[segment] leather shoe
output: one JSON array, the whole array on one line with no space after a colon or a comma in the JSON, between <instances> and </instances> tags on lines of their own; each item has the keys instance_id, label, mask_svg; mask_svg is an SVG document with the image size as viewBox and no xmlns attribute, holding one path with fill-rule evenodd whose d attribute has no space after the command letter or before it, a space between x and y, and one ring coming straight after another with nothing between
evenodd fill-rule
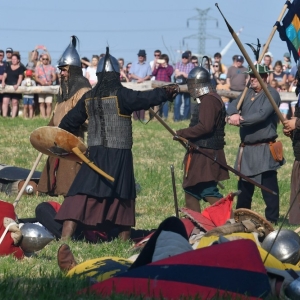
<instances>
[{"instance_id":1,"label":"leather shoe","mask_svg":"<svg viewBox=\"0 0 300 300\"><path fill-rule=\"evenodd\" d=\"M76 262L72 252L67 244L62 244L58 250L57 256L58 264L58 265L63 272L67 272L73 268L77 265L77 262Z\"/></svg>"}]
</instances>

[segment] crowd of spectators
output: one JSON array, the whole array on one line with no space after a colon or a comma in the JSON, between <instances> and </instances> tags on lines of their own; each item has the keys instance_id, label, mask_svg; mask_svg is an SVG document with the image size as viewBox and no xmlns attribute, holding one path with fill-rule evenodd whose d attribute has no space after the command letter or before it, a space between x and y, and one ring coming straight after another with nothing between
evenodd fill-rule
<instances>
[{"instance_id":1,"label":"crowd of spectators","mask_svg":"<svg viewBox=\"0 0 300 300\"><path fill-rule=\"evenodd\" d=\"M45 46L39 45L29 53L27 66L22 65L20 54L9 47L5 51L0 49L0 82L3 88L7 85L13 86L16 91L19 86L49 86L59 84L60 73L51 60L50 54ZM179 84L186 84L188 73L195 67L200 65L198 57L187 50L181 54L181 59L176 63L170 63L169 56L158 50L154 50L153 59L148 62L146 50L140 49L137 54L137 60L125 64L124 58L118 58L121 82L134 82L141 83L148 80L155 80L167 82L175 82ZM216 85L217 90L243 91L248 79L248 75L244 73L247 69L242 55L237 54L232 57L232 66L226 66L222 61L222 55L218 52L202 66L210 70L212 82ZM25 95L14 93L2 93L0 97L0 108L2 117L15 117L19 115L19 102L23 102L23 118L30 118L38 114L44 118L49 118L52 111L54 98L52 94L45 94ZM268 83L280 92L294 92L297 84L295 77L297 70L296 66L292 66L289 53L284 54L282 60L274 60L271 52L267 52L261 62L274 72L268 77ZM179 93L174 101L173 118L174 122L189 119L191 114L191 101L189 93ZM90 61L86 56L81 58L83 75L89 79L90 84L94 87L97 82L96 70L98 62L104 54L92 56ZM283 102L279 108L285 117L293 113L296 102ZM160 116L167 120L169 112L169 103L165 104L158 108ZM133 113L133 119L145 121L145 111L141 111ZM226 107L230 99L226 97L222 97Z\"/></svg>"}]
</instances>

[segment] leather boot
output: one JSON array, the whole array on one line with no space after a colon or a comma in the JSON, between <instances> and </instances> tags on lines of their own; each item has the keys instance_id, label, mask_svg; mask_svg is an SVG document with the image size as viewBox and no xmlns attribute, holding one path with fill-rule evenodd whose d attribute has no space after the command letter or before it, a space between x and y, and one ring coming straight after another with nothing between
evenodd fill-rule
<instances>
[{"instance_id":1,"label":"leather boot","mask_svg":"<svg viewBox=\"0 0 300 300\"><path fill-rule=\"evenodd\" d=\"M66 241L70 239L73 235L76 229L77 225L77 223L73 221L69 220L65 220L67 221L64 221L62 231L61 239L62 241Z\"/></svg>"},{"instance_id":2,"label":"leather boot","mask_svg":"<svg viewBox=\"0 0 300 300\"><path fill-rule=\"evenodd\" d=\"M186 203L185 207L192 210L196 212L201 212L201 209L199 200L194 197L191 195L187 193L185 193L185 203Z\"/></svg>"},{"instance_id":3,"label":"leather boot","mask_svg":"<svg viewBox=\"0 0 300 300\"><path fill-rule=\"evenodd\" d=\"M120 226L119 229L120 227L119 231L119 235L118 235L121 240L123 241L127 241L130 237L131 231L131 227L129 226Z\"/></svg>"},{"instance_id":4,"label":"leather boot","mask_svg":"<svg viewBox=\"0 0 300 300\"><path fill-rule=\"evenodd\" d=\"M73 255L71 251L69 246L66 244L62 244L58 250L58 251L57 255L58 265L61 271L66 272L67 272L76 266L77 264Z\"/></svg>"},{"instance_id":5,"label":"leather boot","mask_svg":"<svg viewBox=\"0 0 300 300\"><path fill-rule=\"evenodd\" d=\"M211 205L215 203L220 200L220 198L214 197L205 197L205 200Z\"/></svg>"}]
</instances>

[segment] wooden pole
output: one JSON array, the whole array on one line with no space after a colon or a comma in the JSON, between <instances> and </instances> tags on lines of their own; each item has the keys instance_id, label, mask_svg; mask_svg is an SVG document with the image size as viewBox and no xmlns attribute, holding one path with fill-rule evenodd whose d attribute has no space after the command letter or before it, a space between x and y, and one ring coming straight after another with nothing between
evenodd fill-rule
<instances>
[{"instance_id":1,"label":"wooden pole","mask_svg":"<svg viewBox=\"0 0 300 300\"><path fill-rule=\"evenodd\" d=\"M37 157L31 170L27 177L27 178L24 183L17 196L13 204L14 207L16 208L25 189L28 183L32 177L32 176L38 165L38 164L40 161L43 154L43 153L40 152Z\"/></svg>"},{"instance_id":2,"label":"wooden pole","mask_svg":"<svg viewBox=\"0 0 300 300\"><path fill-rule=\"evenodd\" d=\"M278 26L274 25L270 35L266 43L265 44L258 60L257 63L260 64L265 54L266 53L272 39L277 29L277 27ZM250 78L249 81L247 85L245 87L242 95L237 105L237 110L240 110L240 108L244 100L246 93L249 88L250 84ZM277 20L279 22L281 21L286 10L288 6L289 5L285 4ZM289 2L291 1L289 0L288 0Z\"/></svg>"},{"instance_id":3,"label":"wooden pole","mask_svg":"<svg viewBox=\"0 0 300 300\"><path fill-rule=\"evenodd\" d=\"M216 2L216 5L218 8L230 32L235 40L237 45L241 51L247 61L255 76L259 82L266 95L279 118L282 123L284 122L284 119L277 105L272 97L272 96L267 88L267 86L263 80L262 79L260 75L257 71L255 66L249 56L244 47L240 41L238 37L220 10Z\"/></svg>"}]
</instances>

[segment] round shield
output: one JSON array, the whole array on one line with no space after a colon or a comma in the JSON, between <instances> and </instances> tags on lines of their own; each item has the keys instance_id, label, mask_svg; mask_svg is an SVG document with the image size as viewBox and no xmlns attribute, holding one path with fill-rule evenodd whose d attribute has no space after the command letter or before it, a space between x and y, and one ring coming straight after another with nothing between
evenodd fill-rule
<instances>
[{"instance_id":1,"label":"round shield","mask_svg":"<svg viewBox=\"0 0 300 300\"><path fill-rule=\"evenodd\" d=\"M82 161L78 156L73 153L72 149L76 147L83 153L87 150L86 145L77 137L69 132L57 127L49 126L43 126L45 127L40 127L33 131L30 136L30 141L33 147L44 154L73 161L82 162Z\"/></svg>"},{"instance_id":2,"label":"round shield","mask_svg":"<svg viewBox=\"0 0 300 300\"><path fill-rule=\"evenodd\" d=\"M259 235L262 239L268 235L270 233L274 231L272 224L259 214L249 209L241 208L234 210L234 218L236 222L241 222L245 220L249 220L255 225L256 231L260 233Z\"/></svg>"}]
</instances>

